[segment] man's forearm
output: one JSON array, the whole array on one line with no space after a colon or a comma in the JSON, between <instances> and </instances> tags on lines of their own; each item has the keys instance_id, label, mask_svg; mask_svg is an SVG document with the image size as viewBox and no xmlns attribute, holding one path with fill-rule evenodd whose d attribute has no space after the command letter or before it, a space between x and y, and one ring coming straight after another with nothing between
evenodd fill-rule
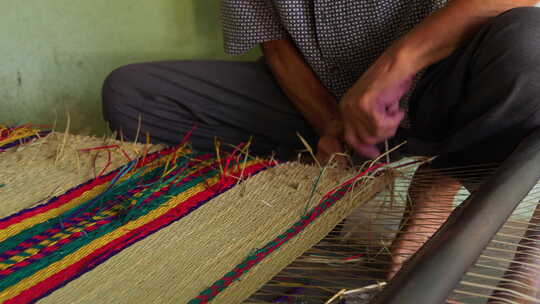
<instances>
[{"instance_id":1,"label":"man's forearm","mask_svg":"<svg viewBox=\"0 0 540 304\"><path fill-rule=\"evenodd\" d=\"M414 29L397 42L387 51L391 53L392 60L401 65L405 65L407 69L414 73L449 56L461 43L478 31L480 27L494 17L504 12L517 7L533 6L540 1L528 0L451 0L448 5L427 18Z\"/></svg>"},{"instance_id":2,"label":"man's forearm","mask_svg":"<svg viewBox=\"0 0 540 304\"><path fill-rule=\"evenodd\" d=\"M322 84L308 65L306 64L296 48L289 40L277 40L263 43L262 47L266 60L282 89L315 130L319 136L327 135L328 132L340 132L341 125L339 108L335 99Z\"/></svg>"}]
</instances>

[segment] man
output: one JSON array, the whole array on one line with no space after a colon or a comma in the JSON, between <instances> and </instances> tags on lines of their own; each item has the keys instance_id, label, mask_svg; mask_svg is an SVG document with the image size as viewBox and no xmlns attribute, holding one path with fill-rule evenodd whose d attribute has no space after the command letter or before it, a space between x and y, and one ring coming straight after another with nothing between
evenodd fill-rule
<instances>
[{"instance_id":1,"label":"man","mask_svg":"<svg viewBox=\"0 0 540 304\"><path fill-rule=\"evenodd\" d=\"M253 134L253 152L259 154L277 153L280 159L293 158L302 147L296 133L300 133L317 148L317 157L323 161L345 149L344 143L365 157L375 157L380 153L377 145L397 134L409 134L408 153L419 155L440 155L430 167L419 168L420 173L444 166L456 166L499 161L505 158L527 134L540 125L540 9L531 7L539 1L522 0L433 0L222 0L222 9L226 52L233 54L243 53L261 44L265 60L257 62L235 62L183 61L136 64L118 69L109 76L104 86L104 114L113 130L122 131L125 137L134 139L139 125L142 132L148 132L154 141L172 144L179 142L183 133L197 126L190 140L196 149L213 151L213 137L232 144L244 142ZM423 219L415 215L430 207L429 198L441 191L455 192L461 185L454 177L441 175L432 180L429 189L416 197L410 220L411 224L421 224ZM406 258L424 242L406 239L400 233L393 249L396 258L389 277L395 273ZM418 225L409 225L407 229L431 233Z\"/></svg>"}]
</instances>

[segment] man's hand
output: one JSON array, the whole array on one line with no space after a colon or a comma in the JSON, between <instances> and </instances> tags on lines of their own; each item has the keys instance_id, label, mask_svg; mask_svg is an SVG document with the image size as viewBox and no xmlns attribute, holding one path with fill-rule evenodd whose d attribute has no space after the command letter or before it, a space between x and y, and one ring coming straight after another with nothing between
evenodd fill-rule
<instances>
[{"instance_id":1,"label":"man's hand","mask_svg":"<svg viewBox=\"0 0 540 304\"><path fill-rule=\"evenodd\" d=\"M345 168L349 166L349 161L347 157L343 155L345 150L343 139L343 125L341 121L335 121L330 123L327 129L321 135L318 143L316 156L318 161L322 164L326 164L329 162L336 162L339 168Z\"/></svg>"},{"instance_id":2,"label":"man's hand","mask_svg":"<svg viewBox=\"0 0 540 304\"><path fill-rule=\"evenodd\" d=\"M430 16L390 47L350 90L341 103L341 109L345 125L345 138L351 147L361 154L370 157L376 157L379 153L375 145L393 135L403 117L403 112L399 109L398 102L411 86L411 80L418 71L448 56L464 41L473 34L490 19L510 9L518 7L531 6L539 2L538 0L451 0L448 5Z\"/></svg>"},{"instance_id":3,"label":"man's hand","mask_svg":"<svg viewBox=\"0 0 540 304\"><path fill-rule=\"evenodd\" d=\"M345 151L342 142L339 137L331 136L324 136L319 139L317 150L317 160L322 164L326 164L332 161L337 161L339 167L347 167L347 159L342 156Z\"/></svg>"},{"instance_id":4,"label":"man's hand","mask_svg":"<svg viewBox=\"0 0 540 304\"><path fill-rule=\"evenodd\" d=\"M357 82L348 92L341 102L341 113L344 121L345 139L349 145L361 155L371 158L377 157L380 153L375 145L395 135L397 129L405 114L399 107L399 101L411 88L414 75L406 66L400 67L388 53L379 59Z\"/></svg>"}]
</instances>

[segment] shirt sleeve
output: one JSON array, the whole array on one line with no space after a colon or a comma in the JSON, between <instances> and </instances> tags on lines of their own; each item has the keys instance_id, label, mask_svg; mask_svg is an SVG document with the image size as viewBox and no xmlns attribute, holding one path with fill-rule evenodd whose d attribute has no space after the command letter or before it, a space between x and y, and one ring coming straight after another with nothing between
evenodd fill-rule
<instances>
[{"instance_id":1,"label":"shirt sleeve","mask_svg":"<svg viewBox=\"0 0 540 304\"><path fill-rule=\"evenodd\" d=\"M287 36L285 31L280 21L280 17L273 4L268 0L221 0L221 14L223 30L224 44L224 48L226 53L234 55L244 54L257 45L267 41L282 39Z\"/></svg>"}]
</instances>

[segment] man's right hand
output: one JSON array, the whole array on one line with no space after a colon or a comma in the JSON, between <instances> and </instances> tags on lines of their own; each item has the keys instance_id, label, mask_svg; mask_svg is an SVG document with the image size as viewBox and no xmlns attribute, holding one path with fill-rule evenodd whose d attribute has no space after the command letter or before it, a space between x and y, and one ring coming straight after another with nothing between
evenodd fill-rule
<instances>
[{"instance_id":1,"label":"man's right hand","mask_svg":"<svg viewBox=\"0 0 540 304\"><path fill-rule=\"evenodd\" d=\"M318 161L322 165L328 164L330 162L336 162L339 168L345 168L349 166L349 162L348 157L344 156L345 150L341 139L337 137L333 136L324 136L319 139L317 148L317 152L316 156Z\"/></svg>"},{"instance_id":2,"label":"man's right hand","mask_svg":"<svg viewBox=\"0 0 540 304\"><path fill-rule=\"evenodd\" d=\"M344 157L345 149L343 137L343 123L336 121L329 124L329 125L319 139L317 147L317 153L316 155L317 159L321 165L325 165L329 162L336 162L339 168L345 168L350 165L349 160L345 155Z\"/></svg>"}]
</instances>

